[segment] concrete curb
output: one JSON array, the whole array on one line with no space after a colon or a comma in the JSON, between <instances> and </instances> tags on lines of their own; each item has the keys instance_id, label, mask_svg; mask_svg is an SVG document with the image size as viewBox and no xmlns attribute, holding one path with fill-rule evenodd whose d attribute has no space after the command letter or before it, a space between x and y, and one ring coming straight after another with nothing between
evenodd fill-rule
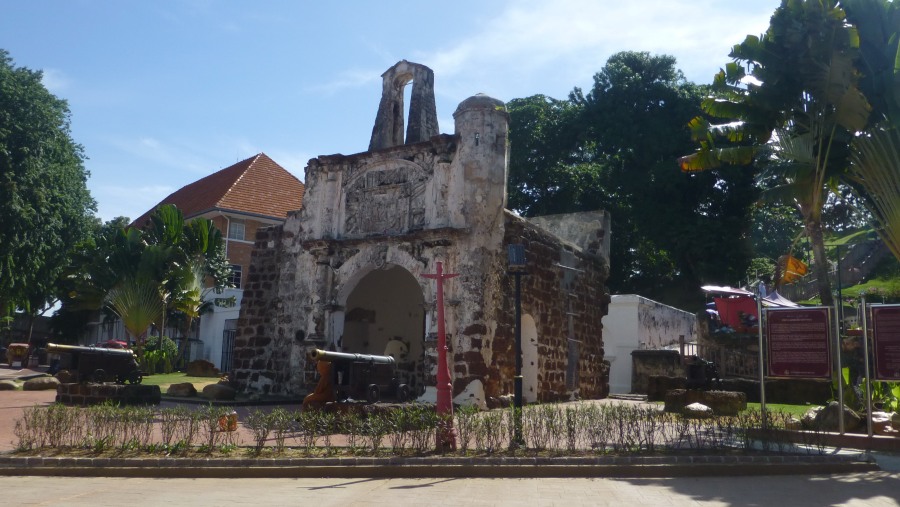
<instances>
[{"instance_id":1,"label":"concrete curb","mask_svg":"<svg viewBox=\"0 0 900 507\"><path fill-rule=\"evenodd\" d=\"M675 477L773 475L806 475L876 471L881 469L875 463L864 461L862 457L850 455L830 456L752 455L720 456L685 456L617 456L585 457L467 457L385 458L363 457L308 458L129 458L51 457L0 456L0 476L148 477L153 478L299 478L322 477L351 478L451 478L468 477L491 478L592 477Z\"/></svg>"}]
</instances>

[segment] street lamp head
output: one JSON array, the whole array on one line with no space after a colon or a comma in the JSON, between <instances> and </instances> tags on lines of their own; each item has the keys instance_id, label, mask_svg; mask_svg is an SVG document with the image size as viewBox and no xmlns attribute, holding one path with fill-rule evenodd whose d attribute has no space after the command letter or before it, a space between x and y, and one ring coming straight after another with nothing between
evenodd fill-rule
<instances>
[{"instance_id":1,"label":"street lamp head","mask_svg":"<svg viewBox=\"0 0 900 507\"><path fill-rule=\"evenodd\" d=\"M525 249L524 245L520 244L510 244L508 247L508 267L511 269L521 269L526 266Z\"/></svg>"}]
</instances>

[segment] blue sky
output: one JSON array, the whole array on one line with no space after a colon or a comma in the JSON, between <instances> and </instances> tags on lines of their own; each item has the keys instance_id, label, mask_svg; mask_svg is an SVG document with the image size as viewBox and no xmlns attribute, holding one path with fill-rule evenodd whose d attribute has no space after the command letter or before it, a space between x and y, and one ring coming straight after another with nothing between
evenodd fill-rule
<instances>
[{"instance_id":1,"label":"blue sky","mask_svg":"<svg viewBox=\"0 0 900 507\"><path fill-rule=\"evenodd\" d=\"M1 0L0 47L9 51L16 65L45 71L44 85L71 105L73 138L85 147L90 189L104 221L123 214L134 219L177 188L262 151L301 179L308 158L335 153L351 154L366 150L381 92L380 74L402 58L424 64L435 70L435 88L441 132L453 132L452 114L459 102L480 91L505 101L539 93L563 99L573 87L590 88L593 76L615 51L636 50L674 55L689 80L706 84L727 60L728 49L749 34L762 34L780 0L456 0L452 2L400 1L74 0Z\"/></svg>"}]
</instances>

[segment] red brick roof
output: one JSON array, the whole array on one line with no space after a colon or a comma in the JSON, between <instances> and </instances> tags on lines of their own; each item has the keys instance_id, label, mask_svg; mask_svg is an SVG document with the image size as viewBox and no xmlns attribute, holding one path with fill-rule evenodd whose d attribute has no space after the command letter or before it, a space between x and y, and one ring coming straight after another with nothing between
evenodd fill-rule
<instances>
[{"instance_id":1,"label":"red brick roof","mask_svg":"<svg viewBox=\"0 0 900 507\"><path fill-rule=\"evenodd\" d=\"M287 212L301 208L305 188L302 182L262 152L185 186L168 196L132 223L134 225L143 224L153 210L164 204L174 204L182 211L186 219L214 210L229 211L285 220Z\"/></svg>"}]
</instances>

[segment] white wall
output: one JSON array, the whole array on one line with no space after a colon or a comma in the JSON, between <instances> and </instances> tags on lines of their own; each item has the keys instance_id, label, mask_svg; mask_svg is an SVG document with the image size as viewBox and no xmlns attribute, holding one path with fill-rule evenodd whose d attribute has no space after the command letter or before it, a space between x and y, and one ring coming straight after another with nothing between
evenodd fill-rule
<instances>
[{"instance_id":1,"label":"white wall","mask_svg":"<svg viewBox=\"0 0 900 507\"><path fill-rule=\"evenodd\" d=\"M239 318L241 300L243 291L239 289L225 289L222 294L216 294L213 290L204 295L204 301L213 301L218 298L226 299L235 296L235 303L234 307L224 307L213 304L211 313L204 313L200 318L200 326L198 338L202 341L202 353L192 349L192 359L204 359L213 363L216 367L221 369L223 334L226 320ZM192 343L192 346L200 346L201 344Z\"/></svg>"},{"instance_id":2,"label":"white wall","mask_svg":"<svg viewBox=\"0 0 900 507\"><path fill-rule=\"evenodd\" d=\"M683 335L688 342L696 340L696 317L692 314L637 295L613 295L611 301L608 313L603 319L603 333L605 357L611 363L610 378L610 392L619 394L631 392L632 361L631 352L638 349L659 349L678 344L679 336Z\"/></svg>"}]
</instances>

